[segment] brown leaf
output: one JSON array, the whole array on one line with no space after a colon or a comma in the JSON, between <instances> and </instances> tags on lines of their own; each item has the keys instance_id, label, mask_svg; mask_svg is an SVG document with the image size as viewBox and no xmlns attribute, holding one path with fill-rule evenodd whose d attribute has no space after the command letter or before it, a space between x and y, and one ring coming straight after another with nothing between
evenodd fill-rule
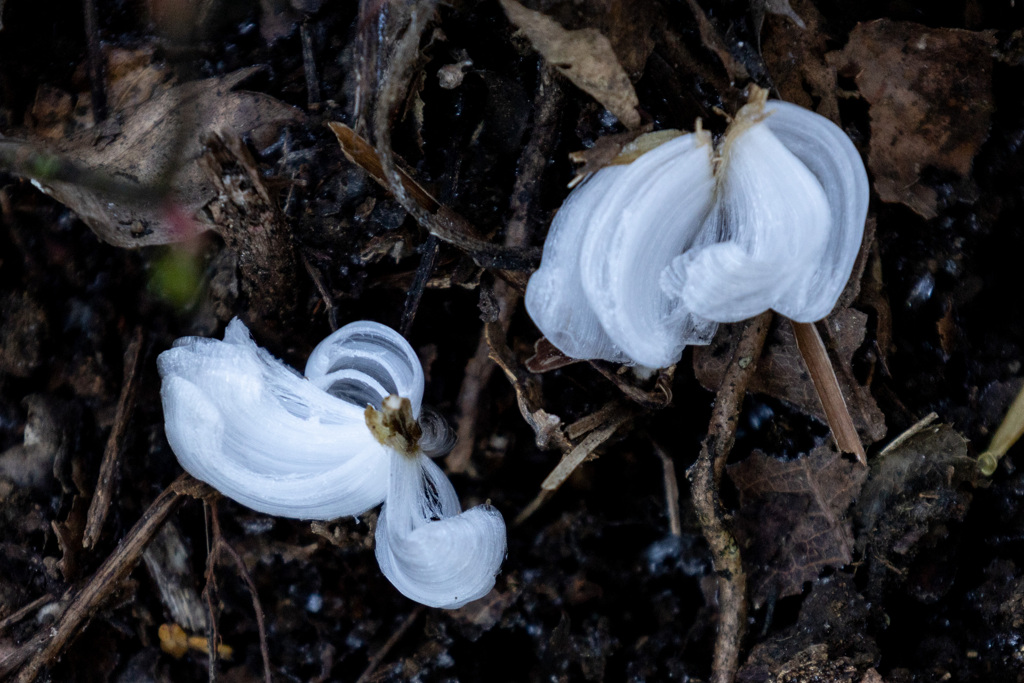
<instances>
[{"instance_id":1,"label":"brown leaf","mask_svg":"<svg viewBox=\"0 0 1024 683\"><path fill-rule=\"evenodd\" d=\"M174 200L204 229L212 226L199 210L217 194L197 163L201 150L200 136L204 131L225 127L245 135L262 126L298 119L299 111L267 95L250 92L230 92L233 87L260 69L254 66L223 77L189 82L161 92L142 104L121 114L123 124L109 137L100 137L95 130L87 130L59 144L57 148L66 158L84 168L97 171L150 192L168 170L178 166L174 179ZM100 185L41 179L49 194L69 207L103 240L116 246L135 247L181 241L185 236L165 222L164 206L113 201Z\"/></svg>"},{"instance_id":2,"label":"brown leaf","mask_svg":"<svg viewBox=\"0 0 1024 683\"><path fill-rule=\"evenodd\" d=\"M783 597L800 593L804 582L814 580L824 568L845 566L852 558L853 534L846 512L857 496L867 476L867 470L841 456L829 442L814 449L811 453L789 461L780 460L756 451L744 461L728 468L728 474L740 492L740 509L737 521L736 535L744 547L743 563L750 567L753 604L756 609L771 597Z\"/></svg>"},{"instance_id":3,"label":"brown leaf","mask_svg":"<svg viewBox=\"0 0 1024 683\"><path fill-rule=\"evenodd\" d=\"M795 7L790 7L787 2L783 8L770 0L764 4L764 11L772 15L765 18L762 40L762 58L782 99L812 110L839 124L839 113L836 95L836 83L835 68L826 61L828 34L822 25L822 16L811 0L793 0Z\"/></svg>"},{"instance_id":4,"label":"brown leaf","mask_svg":"<svg viewBox=\"0 0 1024 683\"><path fill-rule=\"evenodd\" d=\"M541 337L534 345L534 354L525 361L524 365L529 372L539 374L562 368L581 361L566 356L560 351L545 337Z\"/></svg>"},{"instance_id":5,"label":"brown leaf","mask_svg":"<svg viewBox=\"0 0 1024 683\"><path fill-rule=\"evenodd\" d=\"M511 22L520 28L540 54L578 87L593 97L612 113L629 129L640 125L641 119L637 109L639 101L627 74L618 60L609 39L596 29L588 28L571 31L564 28L548 16L526 8L514 0L500 0Z\"/></svg>"},{"instance_id":6,"label":"brown leaf","mask_svg":"<svg viewBox=\"0 0 1024 683\"><path fill-rule=\"evenodd\" d=\"M861 385L855 379L851 368L852 358L864 341L868 316L858 310L846 308L836 311L819 324L829 350L840 386L859 436L866 446L876 442L886 434L885 418L867 386ZM791 326L784 320L775 320L749 390L758 393L763 393L791 404L799 410L824 422L826 417L794 338ZM737 341L737 326L722 326L711 345L694 349L694 368L697 379L709 390L716 390L724 377L725 368Z\"/></svg>"},{"instance_id":7,"label":"brown leaf","mask_svg":"<svg viewBox=\"0 0 1024 683\"><path fill-rule=\"evenodd\" d=\"M862 96L870 103L871 139L868 162L874 177L874 187L883 201L903 203L927 219L938 215L937 192L922 181L922 172L931 168L968 178L977 151L988 135L992 110L992 54L995 44L994 31L975 32L955 29L938 29L907 22L882 20L857 25L844 49L828 56L840 73L853 77Z\"/></svg>"}]
</instances>

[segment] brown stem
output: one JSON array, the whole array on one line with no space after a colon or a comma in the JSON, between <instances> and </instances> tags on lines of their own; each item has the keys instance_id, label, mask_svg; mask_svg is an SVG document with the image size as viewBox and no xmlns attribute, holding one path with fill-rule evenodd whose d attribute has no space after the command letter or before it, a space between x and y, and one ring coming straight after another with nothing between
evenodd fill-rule
<instances>
[{"instance_id":1,"label":"brown stem","mask_svg":"<svg viewBox=\"0 0 1024 683\"><path fill-rule=\"evenodd\" d=\"M732 683L738 668L739 652L744 633L747 609L746 596L746 576L742 565L739 547L726 521L726 514L719 495L719 488L726 461L735 441L735 433L745 392L756 367L773 314L767 312L751 320L744 331L717 394L708 431L698 458L688 471L694 507L711 551L718 584L719 620L712 665L712 683Z\"/></svg>"},{"instance_id":2,"label":"brown stem","mask_svg":"<svg viewBox=\"0 0 1024 683\"><path fill-rule=\"evenodd\" d=\"M134 411L139 376L137 371L141 354L143 335L141 327L136 327L124 355L124 370L122 388L116 411L115 420L107 441L99 472L95 494L88 510L87 522L83 538L83 548L90 548L97 542L108 512L119 474L119 464L123 446L124 437Z\"/></svg>"},{"instance_id":3,"label":"brown stem","mask_svg":"<svg viewBox=\"0 0 1024 683\"><path fill-rule=\"evenodd\" d=\"M0 678L10 673L22 662L31 657L16 679L17 683L30 683L36 679L43 667L53 663L82 627L96 612L109 595L118 587L136 565L143 551L167 518L187 493L185 487L194 480L187 474L183 474L156 498L125 538L74 598L54 624L45 626L34 636L17 650L0 659Z\"/></svg>"},{"instance_id":4,"label":"brown stem","mask_svg":"<svg viewBox=\"0 0 1024 683\"><path fill-rule=\"evenodd\" d=\"M829 426L839 449L846 453L854 453L862 466L867 464L865 451L857 432L826 348L814 324L791 321L796 343L810 374L815 390L823 407Z\"/></svg>"}]
</instances>

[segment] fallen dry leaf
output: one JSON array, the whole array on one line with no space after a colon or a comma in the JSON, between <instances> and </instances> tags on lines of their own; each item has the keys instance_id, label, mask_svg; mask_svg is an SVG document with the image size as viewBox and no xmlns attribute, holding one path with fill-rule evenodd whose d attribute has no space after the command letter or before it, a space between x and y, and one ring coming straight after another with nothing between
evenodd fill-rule
<instances>
[{"instance_id":1,"label":"fallen dry leaf","mask_svg":"<svg viewBox=\"0 0 1024 683\"><path fill-rule=\"evenodd\" d=\"M939 195L921 177L930 168L968 178L976 152L988 136L992 111L992 52L996 43L993 31L974 32L965 30L933 28L913 23L882 20L857 25L843 51L831 53L828 58L841 74L853 77L860 92L870 105L871 138L868 162L874 177L874 187L883 201L902 203L927 219L937 216Z\"/></svg>"},{"instance_id":2,"label":"fallen dry leaf","mask_svg":"<svg viewBox=\"0 0 1024 683\"><path fill-rule=\"evenodd\" d=\"M831 443L827 443L794 460L782 461L755 450L746 460L728 468L728 473L740 493L740 507L736 527L737 538L743 546L743 563L750 568L753 605L757 609L768 599L800 594L804 582L814 580L825 567L841 567L852 560L853 536L847 510L856 498L867 476L867 470L842 456Z\"/></svg>"},{"instance_id":3,"label":"fallen dry leaf","mask_svg":"<svg viewBox=\"0 0 1024 683\"><path fill-rule=\"evenodd\" d=\"M764 21L761 46L762 57L781 98L812 110L838 124L839 112L836 94L836 70L826 60L828 34L823 25L821 14L811 0L793 0L793 8L787 3L782 7L770 1L764 4L764 11L767 15Z\"/></svg>"},{"instance_id":4,"label":"fallen dry leaf","mask_svg":"<svg viewBox=\"0 0 1024 683\"><path fill-rule=\"evenodd\" d=\"M224 127L245 135L260 127L298 119L299 111L267 95L251 92L231 92L233 88L260 68L252 67L225 76L186 83L158 93L151 99L129 111L121 113L123 124L108 137L101 137L95 130L87 130L57 144L55 150L79 166L137 186L142 190L150 190L170 168L178 167L173 184L175 201L203 229L214 227L199 209L216 196L216 190L209 182L197 162L202 149L200 138L204 132ZM165 206L112 201L100 185L40 179L48 194L69 207L104 241L119 247L135 247L176 242L188 237L165 222Z\"/></svg>"},{"instance_id":5,"label":"fallen dry leaf","mask_svg":"<svg viewBox=\"0 0 1024 683\"><path fill-rule=\"evenodd\" d=\"M514 0L500 0L510 21L522 30L536 50L575 85L596 99L628 128L640 126L641 119L637 109L639 101L627 74L619 62L608 38L596 29L588 28L571 31L564 28L548 16L526 8Z\"/></svg>"}]
</instances>

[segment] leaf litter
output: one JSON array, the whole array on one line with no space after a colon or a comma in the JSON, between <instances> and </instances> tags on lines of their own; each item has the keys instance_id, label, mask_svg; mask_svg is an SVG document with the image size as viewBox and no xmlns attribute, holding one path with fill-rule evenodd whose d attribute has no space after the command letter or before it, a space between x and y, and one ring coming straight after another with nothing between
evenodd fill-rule
<instances>
[{"instance_id":1,"label":"leaf litter","mask_svg":"<svg viewBox=\"0 0 1024 683\"><path fill-rule=\"evenodd\" d=\"M667 538L701 538L687 499L674 516L667 473L694 460L711 400L683 366L645 379L612 365L568 364L544 346L527 320L515 312L479 322L472 288L492 289L503 307L513 301L572 172L570 154L595 166L638 131L687 125L699 115L714 130L756 69L754 45L778 94L840 122L868 156L878 200L878 241L865 246L862 283L819 329L873 466L865 471L824 442L784 460L767 430L823 417L786 323L774 325L738 421L754 454L731 466L723 503L733 517L751 587L753 629L740 650L739 680L907 680L925 675L975 681L1020 662L1009 640L1023 571L1011 551L1020 533L1013 448L985 488L976 488L972 451L958 434L985 435L1019 384L1022 338L1016 308L982 321L966 294L920 329L904 296L919 271L932 273L937 300L952 301L935 254L901 253L901 246L922 239L964 259L964 278L1006 262L1019 196L993 182L993 169L1015 167L985 140L1015 140L1024 118L1004 91L1021 67L1001 13L974 5L961 20L931 9L914 25L893 5L888 19L802 0L727 5L716 0L643 8L612 0L523 2L520 27L497 5L365 2L345 11L309 3L276 3L280 16L253 13L236 28L212 25L202 77L178 82L166 59L177 47L107 47L107 94L115 121L94 125L84 69L62 79L9 59L33 79L30 93L1 68L3 144L59 154L87 174L61 180L65 201L89 226L16 179L1 189L0 434L5 450L0 478L0 663L41 671L44 651L62 656L49 675L71 679L90 662L101 680L195 679L217 669L229 680L257 676L263 654L248 586L221 566L212 611L196 601L206 537L203 502L187 502L174 516L181 544L142 526L177 571L127 574L104 560L144 558L132 525L146 511L169 516L177 471L161 435L154 379L142 371L135 420L124 434L123 482L94 548L81 547L82 523L117 406L121 354L129 331L141 325L158 346L196 328L211 332L238 312L271 323L273 353L298 360L329 325L363 316L395 325L431 232L452 238L438 246L410 339L431 360L432 399L446 415L483 415L464 458L467 503L490 498L508 515L526 510L563 455L572 457L551 482L562 486L512 533L507 573L477 609L452 615L424 613L386 595L366 553L375 519L337 520L328 530L269 519L220 502L221 540L237 550L267 615L270 660L280 674L304 680L509 677L708 679L708 653L720 607L701 542L675 543L676 561L652 566L643 558ZM149 198L179 135L186 136L176 195L189 218L224 235L207 242L196 309L168 312L144 287L150 254L111 249L90 235L125 247L176 239L160 206L122 201L97 209L109 177ZM344 121L378 154L431 197L433 217L403 206L344 159L321 121ZM196 647L176 659L159 651L159 626L200 631L205 620L240 657L212 664ZM543 95L542 69L552 71L565 97L547 120L555 132L529 164L519 153ZM699 382L716 391L736 337L727 328L714 347L693 352ZM501 367L507 381L480 381L469 412L457 404L468 357ZM412 10L425 10L422 37L394 71L386 69ZM204 150L218 165L202 169L202 107L237 133ZM954 424L925 427L880 452L881 439L934 409ZM935 345L936 372L964 386L938 396L910 358L927 357ZM266 260L254 264L251 237L267 224L273 233ZM755 420L765 397L786 403L768 428ZM11 5L4 34L18 44L25 10ZM270 65L250 92L230 89L262 62ZM445 63L463 65L449 89L432 78ZM44 405L62 405L85 419L45 418ZM541 178L528 193L514 179L523 167ZM58 644L33 651L34 638L54 627ZM990 642L994 658L952 657ZM67 65L81 62L71 44L53 43ZM509 131L504 157L494 152L493 130ZM382 110L373 109L377 86L389 89ZM89 657L98 642L111 654L101 663ZM114 23L104 26L104 44L117 43ZM984 283L971 296L994 296Z\"/></svg>"}]
</instances>

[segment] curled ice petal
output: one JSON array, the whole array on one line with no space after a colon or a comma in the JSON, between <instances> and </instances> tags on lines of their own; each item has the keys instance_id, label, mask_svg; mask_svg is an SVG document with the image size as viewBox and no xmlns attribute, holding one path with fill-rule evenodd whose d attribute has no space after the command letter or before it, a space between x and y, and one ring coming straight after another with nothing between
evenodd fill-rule
<instances>
[{"instance_id":1,"label":"curled ice petal","mask_svg":"<svg viewBox=\"0 0 1024 683\"><path fill-rule=\"evenodd\" d=\"M685 305L701 315L722 322L741 321L771 308L796 320L807 310L809 300L819 301L821 293L811 290L812 276L822 264L833 223L828 197L815 175L758 119L743 127L741 117L749 105L736 116L741 128L725 141L715 206L707 225L723 241L689 250L676 257L662 279L665 290L678 295ZM818 115L796 108L820 120Z\"/></svg>"},{"instance_id":2,"label":"curled ice petal","mask_svg":"<svg viewBox=\"0 0 1024 683\"><path fill-rule=\"evenodd\" d=\"M739 321L771 308L798 322L812 322L828 315L847 282L861 242L869 197L868 179L859 154L845 133L826 118L789 103L754 100L740 111L725 140L712 225L723 242L679 255L663 274L661 286L699 314L723 322Z\"/></svg>"},{"instance_id":3,"label":"curled ice petal","mask_svg":"<svg viewBox=\"0 0 1024 683\"><path fill-rule=\"evenodd\" d=\"M541 267L531 278L526 293L526 309L545 336L566 355L576 358L598 358L659 368L677 362L686 343L707 343L715 331L715 323L695 316L662 291L658 283L659 274L682 250L707 241L700 228L712 205L714 190L711 157L713 150L709 134L700 132L677 137L640 156L631 164L605 167L572 192L555 218L545 244Z\"/></svg>"},{"instance_id":4,"label":"curled ice petal","mask_svg":"<svg viewBox=\"0 0 1024 683\"><path fill-rule=\"evenodd\" d=\"M602 199L627 172L627 166L610 166L589 177L571 193L554 218L544 245L541 266L531 277L525 295L525 306L531 318L552 344L570 358L601 359L616 362L628 362L629 358L610 339L597 316L587 303L580 274L580 253L588 230L595 220Z\"/></svg>"},{"instance_id":5,"label":"curled ice petal","mask_svg":"<svg viewBox=\"0 0 1024 683\"><path fill-rule=\"evenodd\" d=\"M603 168L572 193L553 221L541 266L527 287L527 310L545 336L564 353L575 358L600 358L656 367L677 362L684 344L708 342L717 322L740 321L771 308L796 321L812 322L828 315L848 280L862 240L869 195L867 175L858 152L844 132L825 118L789 103L765 101L766 91L756 90L728 129L716 160L706 133L683 135L646 153L629 165Z\"/></svg>"},{"instance_id":6,"label":"curled ice petal","mask_svg":"<svg viewBox=\"0 0 1024 683\"><path fill-rule=\"evenodd\" d=\"M824 254L810 275L808 300L802 310L784 314L799 322L811 322L826 317L835 305L850 276L862 242L870 195L869 180L859 152L843 130L824 117L787 102L770 101L765 104L766 119L764 123L779 139L810 171L822 185L832 217L832 224Z\"/></svg>"},{"instance_id":7,"label":"curled ice petal","mask_svg":"<svg viewBox=\"0 0 1024 683\"><path fill-rule=\"evenodd\" d=\"M506 552L506 530L501 514L489 505L481 505L463 512L453 487L439 467L422 453L410 456L392 450L387 499L379 517L375 537L377 558L383 573L404 596L429 606L454 609L483 596L492 588Z\"/></svg>"},{"instance_id":8,"label":"curled ice petal","mask_svg":"<svg viewBox=\"0 0 1024 683\"><path fill-rule=\"evenodd\" d=\"M389 464L387 451L365 427L364 404L358 404L350 394L331 395L253 343L245 324L236 319L229 324L223 341L186 337L158 357L167 439L184 469L243 505L268 514L305 519L330 519L362 512L380 503L386 495ZM365 337L391 341L375 358L381 368L402 368L389 383L407 387L418 403L422 394L422 371L418 362L408 365L413 352L397 333L377 323L356 323L352 335L344 327L335 334L347 339ZM380 403L390 378L375 366L350 365L343 370L346 379L363 384L366 401ZM329 367L341 363L350 346L331 344L322 355Z\"/></svg>"},{"instance_id":9,"label":"curled ice petal","mask_svg":"<svg viewBox=\"0 0 1024 683\"><path fill-rule=\"evenodd\" d=\"M456 433L444 417L431 408L424 406L418 420L422 433L419 444L425 455L432 458L447 454L454 446L457 440Z\"/></svg>"},{"instance_id":10,"label":"curled ice petal","mask_svg":"<svg viewBox=\"0 0 1024 683\"><path fill-rule=\"evenodd\" d=\"M394 394L407 398L412 402L413 415L418 417L424 388L424 378L420 361L407 341L395 331L381 324L369 321L360 321L342 327L320 342L310 355L305 368L306 377L316 386L339 398L363 406L370 404L379 409L382 398Z\"/></svg>"},{"instance_id":11,"label":"curled ice petal","mask_svg":"<svg viewBox=\"0 0 1024 683\"><path fill-rule=\"evenodd\" d=\"M580 260L581 279L587 300L610 339L635 363L652 368L665 367L678 361L686 344L709 342L717 326L712 322L693 315L679 300L668 296L659 285L659 275L678 253L709 240L702 226L714 202L711 137L705 131L678 137L637 158L598 202L583 242Z\"/></svg>"}]
</instances>

